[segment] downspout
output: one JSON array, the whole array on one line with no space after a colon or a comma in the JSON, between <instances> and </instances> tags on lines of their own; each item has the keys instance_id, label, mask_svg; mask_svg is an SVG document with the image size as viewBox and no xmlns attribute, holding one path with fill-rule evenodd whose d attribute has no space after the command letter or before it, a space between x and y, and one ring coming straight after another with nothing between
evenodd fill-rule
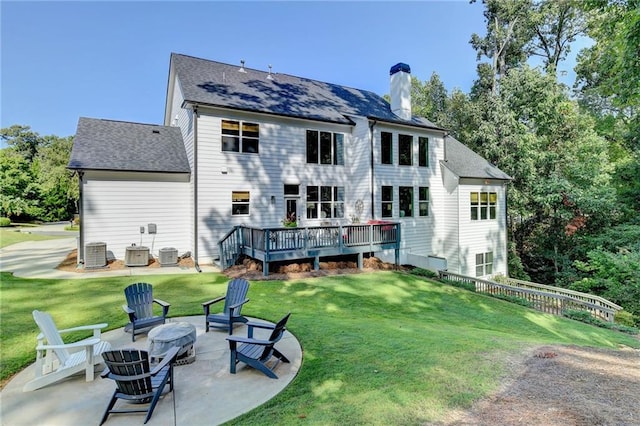
<instances>
[{"instance_id":1,"label":"downspout","mask_svg":"<svg viewBox=\"0 0 640 426\"><path fill-rule=\"evenodd\" d=\"M199 265L198 256L198 125L197 127L198 117L197 105L193 105L193 183L193 195L194 199L193 203L194 213L193 223L194 243L194 267L198 272L202 272L202 271Z\"/></svg>"},{"instance_id":2,"label":"downspout","mask_svg":"<svg viewBox=\"0 0 640 426\"><path fill-rule=\"evenodd\" d=\"M508 262L509 258L509 238L510 226L508 220L508 181L504 185L504 192L505 196L504 200L505 208L505 250L506 257L505 260L505 267L506 277L509 278L509 264Z\"/></svg>"},{"instance_id":3,"label":"downspout","mask_svg":"<svg viewBox=\"0 0 640 426\"><path fill-rule=\"evenodd\" d=\"M84 244L85 237L84 236L84 229L83 206L83 177L84 173L82 171L78 171L79 187L79 191L78 214L80 219L79 224L78 249L78 259L77 257L78 264L84 264L84 259L85 255Z\"/></svg>"},{"instance_id":4,"label":"downspout","mask_svg":"<svg viewBox=\"0 0 640 426\"><path fill-rule=\"evenodd\" d=\"M371 206L371 220L375 219L375 189L374 182L375 184L374 175L374 128L377 123L377 120L373 120L373 122L369 124L370 136L370 169L371 167L370 176L370 184Z\"/></svg>"}]
</instances>

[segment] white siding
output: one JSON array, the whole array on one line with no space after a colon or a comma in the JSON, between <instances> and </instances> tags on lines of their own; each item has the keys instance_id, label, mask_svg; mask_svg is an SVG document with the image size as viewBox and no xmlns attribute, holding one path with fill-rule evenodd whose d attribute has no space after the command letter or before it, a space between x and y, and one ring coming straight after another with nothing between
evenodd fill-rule
<instances>
[{"instance_id":1,"label":"white siding","mask_svg":"<svg viewBox=\"0 0 640 426\"><path fill-rule=\"evenodd\" d=\"M444 235L442 231L445 225L447 218L444 213L443 207L445 199L445 192L443 187L439 162L444 156L444 152L442 135L424 129L408 128L379 124L375 128L374 159L374 188L375 210L376 219L385 219L400 222L402 239L400 263L407 263L410 256L443 256L444 246ZM413 139L413 157L411 166L399 166L398 134L412 135ZM399 189L401 187L413 187L413 217L404 217L400 215L399 202ZM381 132L392 132L393 150L393 165L381 164ZM393 216L389 218L382 218L381 201L381 186L393 186ZM429 215L425 217L418 216L419 196L419 187L429 187ZM429 146L429 160L427 168L418 166L419 137L427 137ZM388 260L392 258L393 253L385 253L379 255Z\"/></svg>"},{"instance_id":2,"label":"white siding","mask_svg":"<svg viewBox=\"0 0 640 426\"><path fill-rule=\"evenodd\" d=\"M507 274L506 226L505 217L506 206L505 199L505 187L500 184L471 183L467 184L462 183L459 188L460 254L460 264L457 272L475 277L475 254L492 252L494 257L493 274ZM497 192L498 203L495 220L471 220L470 205L470 192Z\"/></svg>"},{"instance_id":3,"label":"white siding","mask_svg":"<svg viewBox=\"0 0 640 426\"><path fill-rule=\"evenodd\" d=\"M306 185L344 186L349 201L349 166L306 164L306 129L344 133L345 148L352 144L351 127L268 116L249 115L239 112L205 111L201 108L198 123L198 245L199 260L203 263L209 262L218 255L217 242L235 225L245 224L259 227L280 226L285 214L284 193L284 184L300 184L300 197L298 203L299 226L312 226L320 223L322 219L307 219L305 215ZM260 124L259 154L223 152L221 148L221 119L245 121ZM232 191L250 191L250 215L231 215L231 197ZM348 216L338 221L347 224ZM350 158L345 158L345 164L349 164ZM345 149L345 156L349 155L349 151Z\"/></svg>"},{"instance_id":4,"label":"white siding","mask_svg":"<svg viewBox=\"0 0 640 426\"><path fill-rule=\"evenodd\" d=\"M175 247L179 254L192 250L188 235L188 220L185 216L185 206L189 204L188 189L188 175L137 173L96 172L85 172L83 179L83 207L82 227L86 243L97 242L105 242L108 250L118 259L124 259L125 248L133 244L147 246L156 258L160 249L166 247ZM157 224L157 234L150 235L147 228L149 223ZM140 226L145 226L145 234L140 234Z\"/></svg>"}]
</instances>

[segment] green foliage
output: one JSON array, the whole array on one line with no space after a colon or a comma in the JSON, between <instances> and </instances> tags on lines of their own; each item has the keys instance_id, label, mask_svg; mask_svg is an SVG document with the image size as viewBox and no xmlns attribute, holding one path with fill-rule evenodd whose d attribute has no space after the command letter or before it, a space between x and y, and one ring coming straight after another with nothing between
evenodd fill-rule
<instances>
[{"instance_id":1,"label":"green foliage","mask_svg":"<svg viewBox=\"0 0 640 426\"><path fill-rule=\"evenodd\" d=\"M454 287L461 288L469 291L474 292L476 291L475 284L471 282L465 281L461 281L449 279L442 279L441 282L445 283Z\"/></svg>"},{"instance_id":2,"label":"green foliage","mask_svg":"<svg viewBox=\"0 0 640 426\"><path fill-rule=\"evenodd\" d=\"M438 277L438 274L435 272L427 269L421 268L415 268L410 271L410 274L423 277L434 279Z\"/></svg>"},{"instance_id":3,"label":"green foliage","mask_svg":"<svg viewBox=\"0 0 640 426\"><path fill-rule=\"evenodd\" d=\"M571 288L578 291L585 291L600 295L623 307L627 311L635 315L640 315L640 243L630 248L622 248L616 252L607 251L601 248L589 251L587 255L587 261L575 261L576 268L586 275L583 279L573 284Z\"/></svg>"},{"instance_id":4,"label":"green foliage","mask_svg":"<svg viewBox=\"0 0 640 426\"><path fill-rule=\"evenodd\" d=\"M0 227L7 227L11 225L11 221L9 218L5 217L0 217Z\"/></svg>"},{"instance_id":5,"label":"green foliage","mask_svg":"<svg viewBox=\"0 0 640 426\"><path fill-rule=\"evenodd\" d=\"M636 316L629 312L622 310L615 313L614 319L615 323L629 327L634 327L640 325L640 317Z\"/></svg>"},{"instance_id":6,"label":"green foliage","mask_svg":"<svg viewBox=\"0 0 640 426\"><path fill-rule=\"evenodd\" d=\"M41 137L27 126L16 126L0 129L0 137L7 141L8 147L0 150L0 179L3 183L0 194L0 214L14 219L50 221L69 220L75 212L79 195L77 179L66 169L69 159L72 146L72 137L60 138L56 136Z\"/></svg>"},{"instance_id":7,"label":"green foliage","mask_svg":"<svg viewBox=\"0 0 640 426\"><path fill-rule=\"evenodd\" d=\"M588 311L580 310L566 310L563 314L565 317L588 324L607 329L612 330L623 332L629 334L635 335L640 334L640 330L633 327L620 324L613 323L601 320L593 317Z\"/></svg>"}]
</instances>

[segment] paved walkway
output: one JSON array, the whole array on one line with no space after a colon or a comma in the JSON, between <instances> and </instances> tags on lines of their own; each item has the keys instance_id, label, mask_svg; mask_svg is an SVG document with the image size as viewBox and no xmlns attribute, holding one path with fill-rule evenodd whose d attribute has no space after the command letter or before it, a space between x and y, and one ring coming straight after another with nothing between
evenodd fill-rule
<instances>
[{"instance_id":1,"label":"paved walkway","mask_svg":"<svg viewBox=\"0 0 640 426\"><path fill-rule=\"evenodd\" d=\"M185 321L196 325L196 359L194 363L175 367L175 392L164 396L158 404L148 425L216 425L230 420L264 403L282 391L296 376L302 362L302 349L296 338L288 331L276 347L292 362L277 364L275 371L279 378L275 380L241 363L235 375L229 374L229 348L225 332L213 331L205 334L204 315L170 318L171 322ZM85 382L83 373L63 381L32 392L22 393L22 386L34 376L33 364L15 376L0 392L0 426L40 425L77 425L98 424L114 389L114 381L101 379L99 373L103 366L98 366L95 381ZM174 267L152 268L131 268L121 271L99 271L88 273L63 272L54 269L76 245L75 233L48 235L69 236L68 238L20 243L0 249L0 271L13 271L16 276L31 278L88 278L93 276L198 273L195 269ZM136 342L131 342L131 336L121 328L104 333L103 339L109 341L115 349L130 347L144 349L148 347L146 335L136 336ZM104 425L141 425L144 419L144 414L113 414ZM30 230L42 233L61 233L63 226L50 225ZM234 335L246 335L246 325L235 327ZM213 266L204 271L216 271Z\"/></svg>"}]
</instances>

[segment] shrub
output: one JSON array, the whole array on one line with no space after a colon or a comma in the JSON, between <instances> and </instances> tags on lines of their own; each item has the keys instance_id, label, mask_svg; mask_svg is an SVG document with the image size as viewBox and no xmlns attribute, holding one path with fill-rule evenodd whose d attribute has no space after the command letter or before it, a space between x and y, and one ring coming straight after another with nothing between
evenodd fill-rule
<instances>
[{"instance_id":1,"label":"shrub","mask_svg":"<svg viewBox=\"0 0 640 426\"><path fill-rule=\"evenodd\" d=\"M7 227L11 225L11 221L9 218L5 217L0 217L0 227Z\"/></svg>"},{"instance_id":2,"label":"shrub","mask_svg":"<svg viewBox=\"0 0 640 426\"><path fill-rule=\"evenodd\" d=\"M531 308L534 306L531 302L524 298L516 296L501 294L489 294L490 296L503 300L516 304L526 307Z\"/></svg>"},{"instance_id":3,"label":"shrub","mask_svg":"<svg viewBox=\"0 0 640 426\"><path fill-rule=\"evenodd\" d=\"M469 291L474 292L476 291L475 284L471 282L463 281L459 281L447 279L443 279L442 282L450 285L456 287L465 289Z\"/></svg>"},{"instance_id":4,"label":"shrub","mask_svg":"<svg viewBox=\"0 0 640 426\"><path fill-rule=\"evenodd\" d=\"M562 313L565 317L603 328L614 330L634 335L640 334L640 330L636 328L630 326L603 321L592 316L588 311L580 310L566 310Z\"/></svg>"},{"instance_id":5,"label":"shrub","mask_svg":"<svg viewBox=\"0 0 640 426\"><path fill-rule=\"evenodd\" d=\"M410 271L411 274L424 277L433 279L438 277L437 273L427 269L421 268L415 268Z\"/></svg>"},{"instance_id":6,"label":"shrub","mask_svg":"<svg viewBox=\"0 0 640 426\"><path fill-rule=\"evenodd\" d=\"M622 310L615 313L614 319L614 323L630 327L634 327L638 322L636 317L630 312Z\"/></svg>"}]
</instances>

